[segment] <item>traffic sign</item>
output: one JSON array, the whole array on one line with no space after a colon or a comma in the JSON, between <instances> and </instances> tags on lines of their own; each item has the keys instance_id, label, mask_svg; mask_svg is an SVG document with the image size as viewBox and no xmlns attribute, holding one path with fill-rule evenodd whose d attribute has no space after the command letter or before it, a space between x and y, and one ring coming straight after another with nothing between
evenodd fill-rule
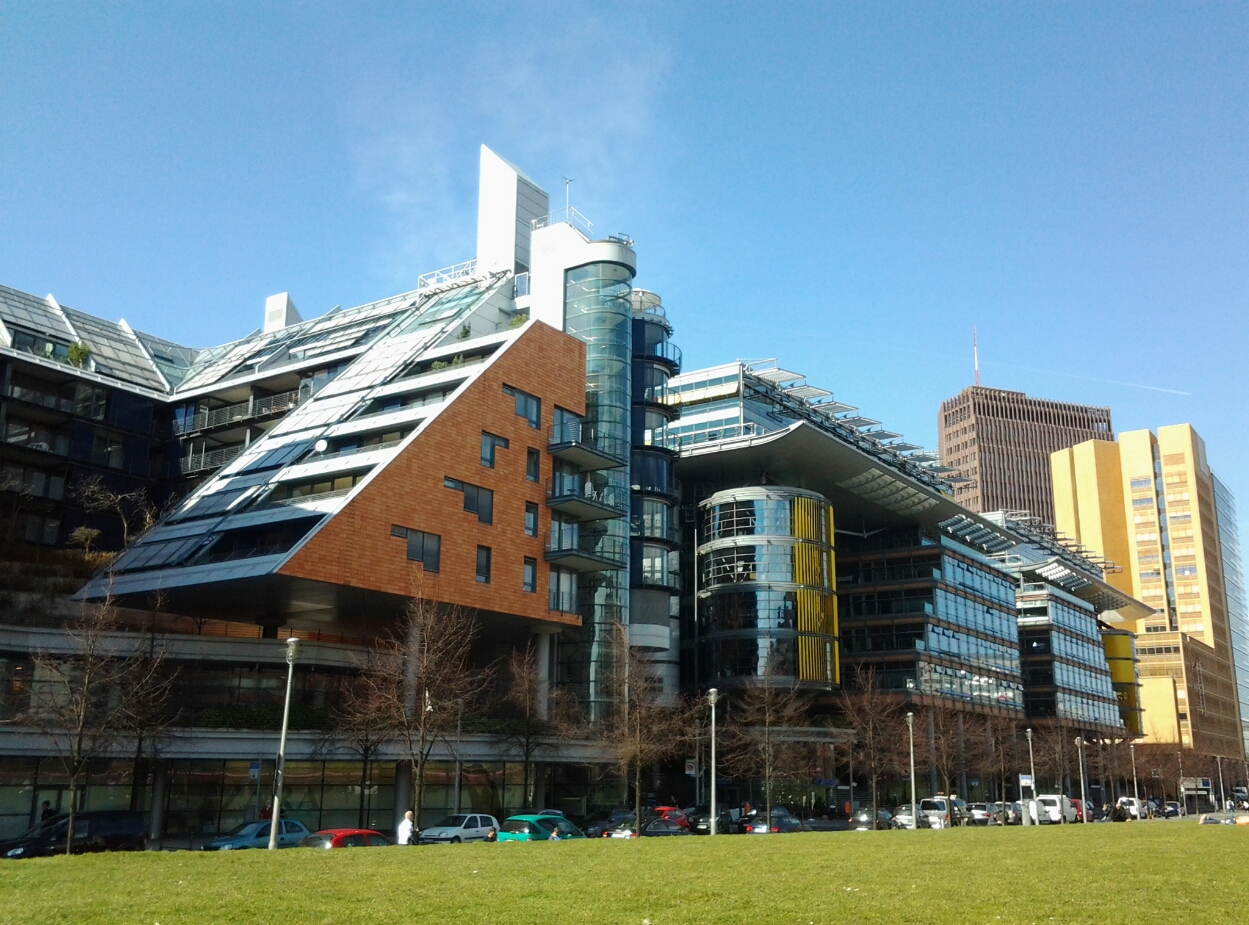
<instances>
[{"instance_id":1,"label":"traffic sign","mask_svg":"<svg viewBox=\"0 0 1249 925\"><path fill-rule=\"evenodd\" d=\"M258 760L250 761L249 770L249 780L259 780L260 774L260 763Z\"/></svg>"},{"instance_id":2,"label":"traffic sign","mask_svg":"<svg viewBox=\"0 0 1249 925\"><path fill-rule=\"evenodd\" d=\"M1025 787L1030 788L1033 786L1032 774L1019 774L1019 783L1021 788Z\"/></svg>"}]
</instances>

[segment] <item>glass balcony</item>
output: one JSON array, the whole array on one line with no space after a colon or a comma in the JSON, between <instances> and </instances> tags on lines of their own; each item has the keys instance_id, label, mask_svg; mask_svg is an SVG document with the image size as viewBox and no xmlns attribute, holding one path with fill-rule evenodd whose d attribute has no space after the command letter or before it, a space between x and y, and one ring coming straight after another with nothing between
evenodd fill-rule
<instances>
[{"instance_id":1,"label":"glass balcony","mask_svg":"<svg viewBox=\"0 0 1249 925\"><path fill-rule=\"evenodd\" d=\"M547 483L547 504L552 509L572 516L582 521L604 520L622 517L627 513L629 502L628 492L610 486L596 487L587 481L560 478Z\"/></svg>"},{"instance_id":2,"label":"glass balcony","mask_svg":"<svg viewBox=\"0 0 1249 925\"><path fill-rule=\"evenodd\" d=\"M599 434L590 426L578 421L551 425L548 435L548 452L553 456L571 463L584 471L594 471L621 467L628 463L630 449L626 441Z\"/></svg>"},{"instance_id":3,"label":"glass balcony","mask_svg":"<svg viewBox=\"0 0 1249 925\"><path fill-rule=\"evenodd\" d=\"M587 536L575 531L548 534L545 555L547 561L578 571L586 572L625 569L628 561L628 545L623 539L607 536Z\"/></svg>"}]
</instances>

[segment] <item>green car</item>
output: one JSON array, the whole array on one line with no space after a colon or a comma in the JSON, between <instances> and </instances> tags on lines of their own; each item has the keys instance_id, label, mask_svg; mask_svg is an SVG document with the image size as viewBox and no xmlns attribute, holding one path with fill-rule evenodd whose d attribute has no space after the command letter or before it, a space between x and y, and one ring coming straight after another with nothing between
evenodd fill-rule
<instances>
[{"instance_id":1,"label":"green car","mask_svg":"<svg viewBox=\"0 0 1249 925\"><path fill-rule=\"evenodd\" d=\"M527 814L511 816L503 822L497 837L499 842L512 841L527 841L581 839L587 837L578 827L563 817L551 815L532 815Z\"/></svg>"}]
</instances>

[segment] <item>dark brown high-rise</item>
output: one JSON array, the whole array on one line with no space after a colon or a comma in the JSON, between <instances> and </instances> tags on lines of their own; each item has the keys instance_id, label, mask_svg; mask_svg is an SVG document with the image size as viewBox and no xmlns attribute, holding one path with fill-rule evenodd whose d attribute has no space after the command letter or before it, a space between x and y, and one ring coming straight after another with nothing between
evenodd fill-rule
<instances>
[{"instance_id":1,"label":"dark brown high-rise","mask_svg":"<svg viewBox=\"0 0 1249 925\"><path fill-rule=\"evenodd\" d=\"M976 386L969 387L941 404L938 422L940 461L965 481L955 481L955 500L976 512L1003 510L1028 511L1050 524L1055 521L1049 454L1091 439L1114 440L1110 409L1028 397L1020 392Z\"/></svg>"}]
</instances>

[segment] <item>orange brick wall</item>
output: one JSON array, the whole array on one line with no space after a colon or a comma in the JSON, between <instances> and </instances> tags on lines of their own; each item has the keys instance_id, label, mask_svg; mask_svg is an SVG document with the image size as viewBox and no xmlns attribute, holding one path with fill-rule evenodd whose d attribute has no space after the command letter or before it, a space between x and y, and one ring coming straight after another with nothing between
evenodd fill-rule
<instances>
[{"instance_id":1,"label":"orange brick wall","mask_svg":"<svg viewBox=\"0 0 1249 925\"><path fill-rule=\"evenodd\" d=\"M555 404L583 415L585 398L585 347L580 341L541 323L535 323L413 441L302 547L279 571L283 575L428 599L578 626L578 615L548 611L549 568L544 559L544 546L551 519L544 500L553 465L545 447ZM406 559L406 540L391 536L392 524L441 535L440 572L426 574L420 564ZM445 476L494 490L493 525L485 525L463 508L464 494L443 486ZM516 413L513 398L502 393L504 383L542 398L542 429L537 431ZM509 449L497 449L495 469L486 468L480 463L481 434L483 430L509 439ZM492 548L491 582L480 583L475 580L477 545ZM535 483L525 478L526 448L542 450L541 479ZM538 560L537 593L522 591L523 557ZM539 535L531 538L524 533L524 502L539 503Z\"/></svg>"}]
</instances>

